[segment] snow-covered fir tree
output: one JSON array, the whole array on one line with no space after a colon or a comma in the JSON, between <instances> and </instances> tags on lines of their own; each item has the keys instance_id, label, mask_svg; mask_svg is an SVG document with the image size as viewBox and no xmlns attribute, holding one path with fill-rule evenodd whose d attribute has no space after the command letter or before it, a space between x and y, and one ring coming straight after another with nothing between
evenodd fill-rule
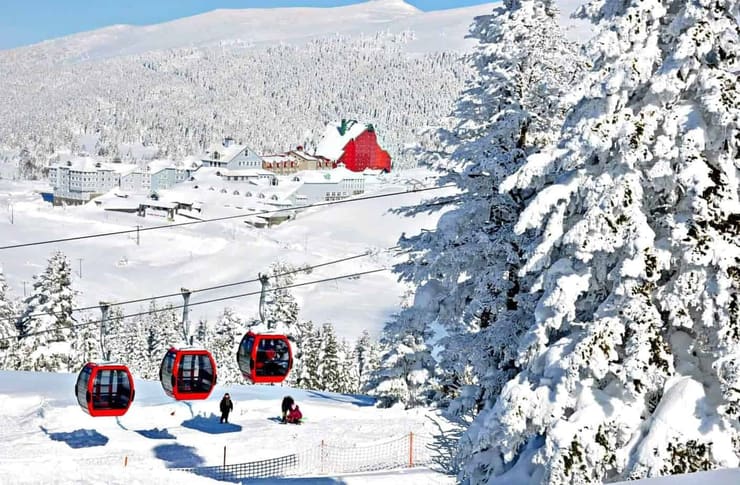
<instances>
[{"instance_id":1,"label":"snow-covered fir tree","mask_svg":"<svg viewBox=\"0 0 740 485\"><path fill-rule=\"evenodd\" d=\"M128 366L132 374L139 378L146 379L158 379L161 362L164 354L160 355L158 361L156 354L150 353L148 339L148 315L140 315L129 318L122 322L121 329L118 333L113 334L108 340L111 345L111 360L123 363Z\"/></svg>"},{"instance_id":2,"label":"snow-covered fir tree","mask_svg":"<svg viewBox=\"0 0 740 485\"><path fill-rule=\"evenodd\" d=\"M364 330L362 334L355 343L354 350L355 373L357 377L357 384L358 390L363 391L367 384L370 377L378 367L380 359L380 353L379 344L372 339L368 331Z\"/></svg>"},{"instance_id":3,"label":"snow-covered fir tree","mask_svg":"<svg viewBox=\"0 0 740 485\"><path fill-rule=\"evenodd\" d=\"M18 333L15 327L15 323L17 316L17 304L12 300L8 290L9 289L1 266L0 268L0 369L4 368L5 357L10 352L11 348L17 344L17 337Z\"/></svg>"},{"instance_id":4,"label":"snow-covered fir tree","mask_svg":"<svg viewBox=\"0 0 740 485\"><path fill-rule=\"evenodd\" d=\"M81 319L80 323L73 327L71 337L70 357L69 359L70 370L79 370L87 362L101 359L103 355L101 350L99 325L97 323L98 319L89 315L84 315Z\"/></svg>"},{"instance_id":5,"label":"snow-covered fir tree","mask_svg":"<svg viewBox=\"0 0 740 485\"><path fill-rule=\"evenodd\" d=\"M454 413L476 413L485 401L494 399L505 382L516 372L516 338L521 331L520 316L528 313L528 297L517 293L522 284L518 273L523 252L521 237L513 233L513 226L528 194L524 192L498 193L497 186L524 163L526 157L556 139L566 111L570 105L566 96L585 65L576 45L566 40L558 24L554 7L547 1L507 1L490 15L477 17L471 29L471 36L479 40L479 45L470 61L477 75L462 96L449 122L453 128L438 132L439 151L425 154L437 169L444 172L439 184L454 184L460 189L457 195L440 197L409 211L413 214L422 211L453 207L441 216L436 228L413 237L403 237L399 244L411 253L410 261L397 267L402 277L417 286L413 305L388 326L385 337L391 344L396 337L409 355L423 356L428 371L441 370L439 389L445 400L454 399ZM405 384L387 384L385 393L400 397L406 395ZM392 348L386 356L407 367L407 358ZM384 375L396 379L403 374L393 370L384 362Z\"/></svg>"},{"instance_id":6,"label":"snow-covered fir tree","mask_svg":"<svg viewBox=\"0 0 740 485\"><path fill-rule=\"evenodd\" d=\"M301 326L301 343L299 349L299 355L293 370L289 378L294 379L296 387L307 389L321 389L322 383L319 366L322 353L322 341L319 329L316 329L311 321L306 321Z\"/></svg>"},{"instance_id":7,"label":"snow-covered fir tree","mask_svg":"<svg viewBox=\"0 0 740 485\"><path fill-rule=\"evenodd\" d=\"M268 275L268 290L265 296L265 324L268 331L290 335L298 320L299 306L295 298L287 287L294 284L296 275L307 270L284 262L274 262L270 267Z\"/></svg>"},{"instance_id":8,"label":"snow-covered fir tree","mask_svg":"<svg viewBox=\"0 0 740 485\"><path fill-rule=\"evenodd\" d=\"M210 333L209 342L209 348L216 362L218 371L218 380L219 384L228 384L243 383L243 378L238 366L236 357L239 345L245 332L241 319L235 314L231 308L225 308L219 317Z\"/></svg>"},{"instance_id":9,"label":"snow-covered fir tree","mask_svg":"<svg viewBox=\"0 0 740 485\"><path fill-rule=\"evenodd\" d=\"M45 272L35 276L31 294L24 302L25 308L15 324L20 338L16 360L19 370L48 371L69 371L69 362L72 328L76 322L72 315L75 293L71 285L71 269L69 261L63 253L55 252L50 258Z\"/></svg>"},{"instance_id":10,"label":"snow-covered fir tree","mask_svg":"<svg viewBox=\"0 0 740 485\"><path fill-rule=\"evenodd\" d=\"M436 362L432 357L428 347L420 337L409 334L398 340L394 340L393 345L382 355L380 365L372 375L366 387L369 394L377 398L379 407L389 407L401 403L407 408L430 403L437 392L437 376L435 370Z\"/></svg>"},{"instance_id":11,"label":"snow-covered fir tree","mask_svg":"<svg viewBox=\"0 0 740 485\"><path fill-rule=\"evenodd\" d=\"M320 383L317 389L335 392L341 392L346 386L346 382L347 376L343 375L342 357L341 352L340 345L333 327L332 323L326 323L321 326L320 336L322 343L319 358L318 370Z\"/></svg>"},{"instance_id":12,"label":"snow-covered fir tree","mask_svg":"<svg viewBox=\"0 0 740 485\"><path fill-rule=\"evenodd\" d=\"M568 118L558 149L533 157L501 186L505 191L530 190L537 194L520 216L515 231L531 237L520 273L534 283L520 291L534 294L538 301L518 344L517 373L504 387L494 404L488 404L463 438L463 478L471 483L498 482L506 472L521 483L588 483L692 471L707 467L738 467L740 380L740 101L738 94L740 1L732 0L704 1L662 0L604 0L591 3L581 12L600 24L601 32L590 47L594 63L582 99Z\"/></svg>"}]
</instances>

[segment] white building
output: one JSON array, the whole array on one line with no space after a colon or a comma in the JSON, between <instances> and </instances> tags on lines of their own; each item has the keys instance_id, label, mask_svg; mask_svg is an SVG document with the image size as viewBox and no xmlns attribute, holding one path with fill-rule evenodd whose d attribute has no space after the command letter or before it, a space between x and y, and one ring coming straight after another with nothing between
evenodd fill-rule
<instances>
[{"instance_id":1,"label":"white building","mask_svg":"<svg viewBox=\"0 0 740 485\"><path fill-rule=\"evenodd\" d=\"M94 197L120 185L121 177L135 171L137 166L131 164L105 163L99 162L90 157L76 157L49 167L49 180L54 189L54 203L61 203L82 204Z\"/></svg>"},{"instance_id":2,"label":"white building","mask_svg":"<svg viewBox=\"0 0 740 485\"><path fill-rule=\"evenodd\" d=\"M226 138L221 145L213 145L207 149L205 154L201 159L203 167L214 167L223 168L231 170L258 169L263 169L263 160L256 152L245 145L236 144L232 138Z\"/></svg>"},{"instance_id":3,"label":"white building","mask_svg":"<svg viewBox=\"0 0 740 485\"><path fill-rule=\"evenodd\" d=\"M150 194L159 190L166 189L189 179L194 172L201 167L200 159L187 159L181 162L176 162L169 160L157 160L150 162L142 168L132 164L109 163L100 162L90 157L78 157L53 165L49 169L49 179L54 191L54 203L83 203L116 187L127 192Z\"/></svg>"},{"instance_id":4,"label":"white building","mask_svg":"<svg viewBox=\"0 0 740 485\"><path fill-rule=\"evenodd\" d=\"M342 200L365 192L365 178L362 173L353 172L345 168L341 164L338 168L327 171L306 171L298 173L291 179L294 181L300 181L302 184L297 193L302 203L310 204L320 202Z\"/></svg>"}]
</instances>

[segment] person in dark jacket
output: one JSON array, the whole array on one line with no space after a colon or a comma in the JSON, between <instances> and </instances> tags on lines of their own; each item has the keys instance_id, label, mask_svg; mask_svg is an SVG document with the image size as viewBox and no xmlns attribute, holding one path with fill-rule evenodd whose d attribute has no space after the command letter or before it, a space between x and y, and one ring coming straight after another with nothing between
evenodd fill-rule
<instances>
[{"instance_id":1,"label":"person in dark jacket","mask_svg":"<svg viewBox=\"0 0 740 485\"><path fill-rule=\"evenodd\" d=\"M229 413L233 410L233 403L230 398L230 396L227 392L222 399L220 403L220 408L221 414L220 423L228 423L228 417Z\"/></svg>"},{"instance_id":2,"label":"person in dark jacket","mask_svg":"<svg viewBox=\"0 0 740 485\"><path fill-rule=\"evenodd\" d=\"M294 402L293 398L290 396L285 396L282 401L281 407L282 415L282 422L285 423L286 421L287 416Z\"/></svg>"}]
</instances>

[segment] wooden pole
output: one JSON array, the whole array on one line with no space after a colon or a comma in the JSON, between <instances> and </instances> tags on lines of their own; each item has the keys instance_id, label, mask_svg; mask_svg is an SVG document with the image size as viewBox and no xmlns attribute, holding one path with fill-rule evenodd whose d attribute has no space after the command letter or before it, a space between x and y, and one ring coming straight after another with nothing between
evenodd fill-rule
<instances>
[{"instance_id":1,"label":"wooden pole","mask_svg":"<svg viewBox=\"0 0 740 485\"><path fill-rule=\"evenodd\" d=\"M224 445L223 463L224 468L226 465L226 445Z\"/></svg>"},{"instance_id":2,"label":"wooden pole","mask_svg":"<svg viewBox=\"0 0 740 485\"><path fill-rule=\"evenodd\" d=\"M321 441L320 450L320 473L323 474L324 472L324 448L325 446L323 438Z\"/></svg>"},{"instance_id":3,"label":"wooden pole","mask_svg":"<svg viewBox=\"0 0 740 485\"><path fill-rule=\"evenodd\" d=\"M124 467L126 467L128 462L128 457L126 454L124 461Z\"/></svg>"},{"instance_id":4,"label":"wooden pole","mask_svg":"<svg viewBox=\"0 0 740 485\"><path fill-rule=\"evenodd\" d=\"M409 463L408 467L411 468L413 467L413 432L409 432Z\"/></svg>"}]
</instances>

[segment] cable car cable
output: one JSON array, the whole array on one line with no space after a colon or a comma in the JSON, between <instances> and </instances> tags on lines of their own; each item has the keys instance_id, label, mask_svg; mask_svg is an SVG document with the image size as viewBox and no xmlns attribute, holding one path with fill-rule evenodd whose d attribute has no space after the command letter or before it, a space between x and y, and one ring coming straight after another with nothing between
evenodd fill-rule
<instances>
[{"instance_id":1,"label":"cable car cable","mask_svg":"<svg viewBox=\"0 0 740 485\"><path fill-rule=\"evenodd\" d=\"M390 268L377 268L371 270L305 282L280 287L268 288L270 292L338 280L372 274L388 270ZM13 336L1 337L0 342L15 339L19 340L24 338L68 329L70 330L96 324L102 324L103 320L93 320L69 326L63 329L55 328L34 332L30 332L22 336L18 335ZM261 290L207 300L189 303L189 307L197 306L239 298L261 294ZM147 315L184 308L185 304L171 306L124 315L115 319L121 319Z\"/></svg>"},{"instance_id":2,"label":"cable car cable","mask_svg":"<svg viewBox=\"0 0 740 485\"><path fill-rule=\"evenodd\" d=\"M310 266L301 267L294 270L288 271L270 276L274 278L280 277L302 272L309 272L315 269L368 256L374 254L373 250L366 252ZM110 307L119 306L156 300L166 298L181 296L183 292L172 293L108 303ZM259 278L251 279L196 289L190 290L191 294L196 293L246 284L255 282L259 282ZM27 315L25 319L30 319L43 316L65 316L63 314L52 312L46 312ZM70 313L99 309L101 305L92 305L94 306L71 308ZM379 250L377 252L386 252L398 248L397 245L392 247ZM4 320L10 322L19 321L19 317L9 317Z\"/></svg>"}]
</instances>

